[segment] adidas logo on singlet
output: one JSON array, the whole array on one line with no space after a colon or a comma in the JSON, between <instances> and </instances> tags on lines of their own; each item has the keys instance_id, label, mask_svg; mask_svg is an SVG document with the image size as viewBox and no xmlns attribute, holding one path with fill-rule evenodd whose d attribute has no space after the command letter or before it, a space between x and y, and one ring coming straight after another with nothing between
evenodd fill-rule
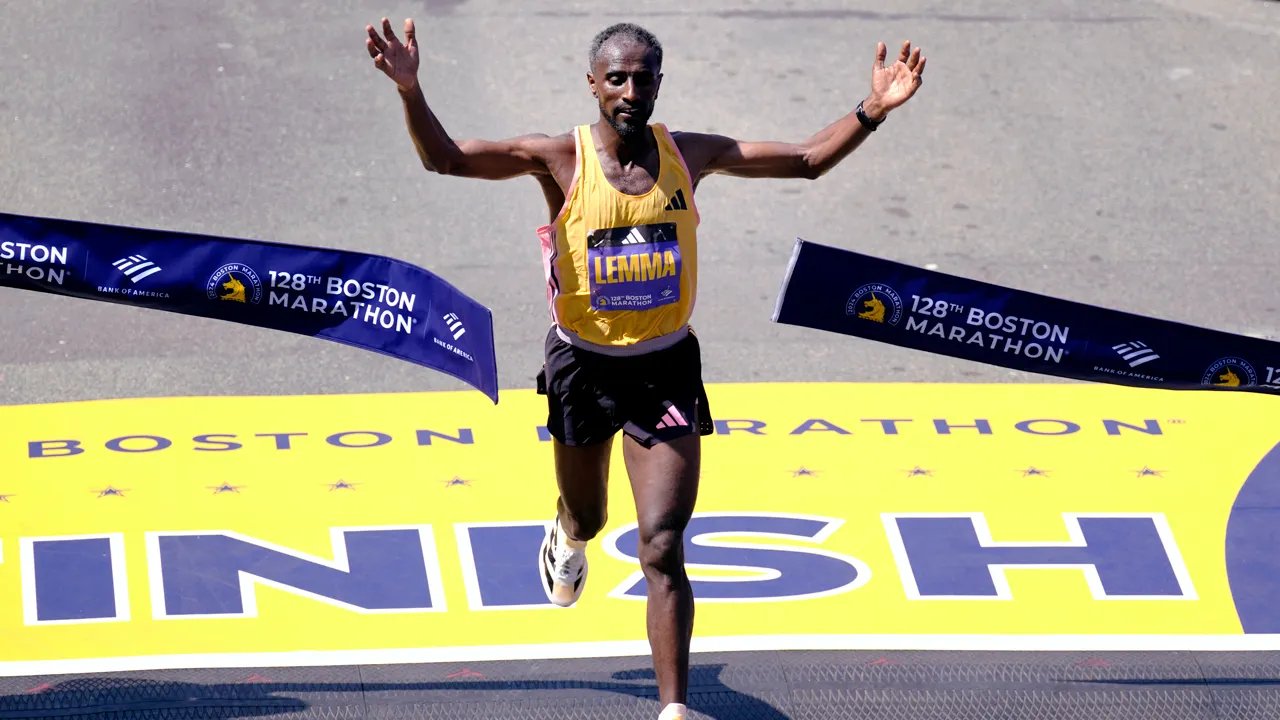
<instances>
[{"instance_id":1,"label":"adidas logo on singlet","mask_svg":"<svg viewBox=\"0 0 1280 720\"><path fill-rule=\"evenodd\" d=\"M643 244L647 241L637 228L632 227L629 232L620 242L621 245Z\"/></svg>"},{"instance_id":2,"label":"adidas logo on singlet","mask_svg":"<svg viewBox=\"0 0 1280 720\"><path fill-rule=\"evenodd\" d=\"M675 194L664 209L666 211L687 210L688 208L681 188L677 190Z\"/></svg>"}]
</instances>

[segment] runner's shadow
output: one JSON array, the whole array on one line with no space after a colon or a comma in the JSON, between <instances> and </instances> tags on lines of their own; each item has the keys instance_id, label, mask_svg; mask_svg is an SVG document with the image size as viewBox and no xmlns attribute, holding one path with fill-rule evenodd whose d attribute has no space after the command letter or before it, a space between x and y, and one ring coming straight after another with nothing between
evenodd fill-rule
<instances>
[{"instance_id":1,"label":"runner's shadow","mask_svg":"<svg viewBox=\"0 0 1280 720\"><path fill-rule=\"evenodd\" d=\"M443 681L351 682L279 682L267 680L230 683L195 683L111 675L78 677L60 682L42 684L19 694L0 695L0 718L111 712L139 720L170 718L177 711L186 716L226 720L315 711L317 705L333 711L366 711L386 705L403 705L407 702L458 702L462 708L469 699L490 704L508 701L528 706L530 692L573 693L571 700L587 699L583 691L607 692L658 701L653 671L644 669L613 672L611 682L567 678L563 680L488 680L478 675ZM788 716L767 702L729 687L720 680L724 664L694 665L690 670L690 709L713 720L788 720ZM307 695L326 696L322 703L303 698ZM475 697L449 699L455 693ZM377 694L388 693L391 697L383 702Z\"/></svg>"},{"instance_id":2,"label":"runner's shadow","mask_svg":"<svg viewBox=\"0 0 1280 720\"><path fill-rule=\"evenodd\" d=\"M688 708L714 720L740 720L745 717L754 720L789 720L789 716L764 700L725 685L721 677L725 664L691 665L689 673ZM637 680L657 682L653 669L640 669L615 672L611 676L617 680ZM651 697L657 701L657 685L647 685Z\"/></svg>"}]
</instances>

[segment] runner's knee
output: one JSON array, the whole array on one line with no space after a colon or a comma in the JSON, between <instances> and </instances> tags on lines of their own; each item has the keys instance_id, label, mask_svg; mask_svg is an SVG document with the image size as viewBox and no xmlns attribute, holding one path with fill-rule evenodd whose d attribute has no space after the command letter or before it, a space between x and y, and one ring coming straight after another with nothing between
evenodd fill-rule
<instances>
[{"instance_id":1,"label":"runner's knee","mask_svg":"<svg viewBox=\"0 0 1280 720\"><path fill-rule=\"evenodd\" d=\"M639 549L639 559L646 578L649 582L662 581L670 582L683 572L683 530L671 528L642 534Z\"/></svg>"},{"instance_id":2,"label":"runner's knee","mask_svg":"<svg viewBox=\"0 0 1280 720\"><path fill-rule=\"evenodd\" d=\"M560 522L565 531L574 540L585 541L593 539L603 528L607 520L607 510L603 507L593 507L589 505L575 506L567 503L562 499L560 505Z\"/></svg>"}]
</instances>

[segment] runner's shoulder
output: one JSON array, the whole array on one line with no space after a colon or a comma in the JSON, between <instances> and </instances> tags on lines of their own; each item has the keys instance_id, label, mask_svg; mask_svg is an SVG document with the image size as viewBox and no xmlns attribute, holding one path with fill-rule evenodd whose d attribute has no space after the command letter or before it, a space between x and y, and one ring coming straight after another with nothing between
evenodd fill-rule
<instances>
[{"instance_id":1,"label":"runner's shoulder","mask_svg":"<svg viewBox=\"0 0 1280 720\"><path fill-rule=\"evenodd\" d=\"M537 133L525 135L515 139L534 155L549 158L567 153L571 155L576 152L574 138L572 131L557 135L548 135L544 133Z\"/></svg>"},{"instance_id":2,"label":"runner's shoulder","mask_svg":"<svg viewBox=\"0 0 1280 720\"><path fill-rule=\"evenodd\" d=\"M576 162L576 148L573 132L569 132L553 136L542 133L529 134L508 140L509 147L535 162L539 167L533 174L547 173L558 179L571 176Z\"/></svg>"},{"instance_id":3,"label":"runner's shoulder","mask_svg":"<svg viewBox=\"0 0 1280 720\"><path fill-rule=\"evenodd\" d=\"M670 131L672 138L695 178L702 174L702 169L714 158L719 156L735 143L734 139L718 134L683 131Z\"/></svg>"},{"instance_id":4,"label":"runner's shoulder","mask_svg":"<svg viewBox=\"0 0 1280 720\"><path fill-rule=\"evenodd\" d=\"M734 142L731 138L719 134L687 131L679 130L669 130L674 141L683 148L687 145L691 147L706 145L719 145Z\"/></svg>"}]
</instances>

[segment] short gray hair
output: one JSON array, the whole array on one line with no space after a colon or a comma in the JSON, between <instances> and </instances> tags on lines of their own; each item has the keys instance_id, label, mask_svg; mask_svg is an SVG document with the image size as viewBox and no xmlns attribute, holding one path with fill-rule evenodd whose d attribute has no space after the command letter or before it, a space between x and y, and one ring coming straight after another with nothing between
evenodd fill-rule
<instances>
[{"instance_id":1,"label":"short gray hair","mask_svg":"<svg viewBox=\"0 0 1280 720\"><path fill-rule=\"evenodd\" d=\"M610 26L599 32L594 38L591 43L588 60L589 68L593 68L603 45L611 39L621 36L645 45L654 52L659 68L661 68L663 56L663 49L661 44L653 34L644 28L632 23L619 23Z\"/></svg>"}]
</instances>

